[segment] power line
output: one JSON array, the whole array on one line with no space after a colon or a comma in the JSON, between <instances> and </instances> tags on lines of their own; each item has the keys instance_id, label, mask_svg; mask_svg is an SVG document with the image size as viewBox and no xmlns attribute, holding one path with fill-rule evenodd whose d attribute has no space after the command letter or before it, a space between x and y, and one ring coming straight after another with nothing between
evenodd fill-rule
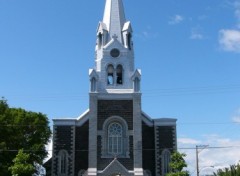
<instances>
[{"instance_id":1,"label":"power line","mask_svg":"<svg viewBox=\"0 0 240 176\"><path fill-rule=\"evenodd\" d=\"M186 123L180 122L182 123L177 123L177 125L223 125L236 124L240 124L239 122L184 122ZM47 126L45 125L41 125L25 124L0 124L0 127L36 127ZM147 124L143 124L144 126L148 126ZM53 124L51 127L54 126ZM77 120L77 118L74 119ZM66 120L68 120L67 118ZM70 120L72 120L71 118ZM76 127L78 127L77 125Z\"/></svg>"},{"instance_id":2,"label":"power line","mask_svg":"<svg viewBox=\"0 0 240 176\"><path fill-rule=\"evenodd\" d=\"M226 149L239 148L240 150L240 146L216 146L214 147L209 147L207 148L211 150L216 149ZM146 151L152 151L168 149L169 150L175 150L175 148L163 148L155 149L149 148L151 149L136 149L130 148L130 151L141 151L139 150ZM23 149L26 152L34 152L49 151L49 152L54 151L49 149L43 150L34 150L28 149L30 150L26 149L27 150ZM196 150L196 147L179 147L176 149L181 150ZM0 152L16 152L20 150L21 149L9 149L5 150L4 149L0 150ZM96 151L99 149L93 150L83 149L81 150L75 150L73 151L87 152Z\"/></svg>"},{"instance_id":3,"label":"power line","mask_svg":"<svg viewBox=\"0 0 240 176\"><path fill-rule=\"evenodd\" d=\"M240 93L240 85L238 84L234 84L236 85L231 85L211 86L189 87L171 88L148 89L142 90L144 97L161 96L168 96L189 95L209 94L236 93ZM35 100L49 101L70 100L78 100L88 98L88 95L84 93L73 93L69 94L59 93L52 93L52 94L40 96L24 95L14 95L11 97L15 98Z\"/></svg>"}]
</instances>

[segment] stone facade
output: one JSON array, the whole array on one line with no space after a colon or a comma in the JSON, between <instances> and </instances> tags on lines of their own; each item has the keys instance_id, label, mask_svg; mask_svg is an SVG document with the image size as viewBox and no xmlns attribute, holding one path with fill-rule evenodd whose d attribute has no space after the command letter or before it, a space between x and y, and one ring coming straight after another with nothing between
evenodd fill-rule
<instances>
[{"instance_id":1,"label":"stone facade","mask_svg":"<svg viewBox=\"0 0 240 176\"><path fill-rule=\"evenodd\" d=\"M176 119L165 118L153 119L142 111L141 102L141 92L140 88L141 76L141 70L134 68L134 55L131 23L125 19L123 4L121 0L106 0L106 4L103 21L99 23L97 30L96 55L95 61L96 65L94 69L89 70L90 87L89 100L89 109L78 118L68 119L54 119L53 138L52 176L115 176L119 175L124 176L164 176L169 170L170 154L177 148L176 143Z\"/></svg>"}]
</instances>

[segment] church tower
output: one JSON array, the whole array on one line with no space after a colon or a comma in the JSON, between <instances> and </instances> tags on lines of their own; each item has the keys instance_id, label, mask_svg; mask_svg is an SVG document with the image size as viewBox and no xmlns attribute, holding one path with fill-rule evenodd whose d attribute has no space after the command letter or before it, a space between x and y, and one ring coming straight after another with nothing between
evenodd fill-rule
<instances>
[{"instance_id":1,"label":"church tower","mask_svg":"<svg viewBox=\"0 0 240 176\"><path fill-rule=\"evenodd\" d=\"M141 76L141 70L135 69L134 60L134 50L132 38L133 34L131 23L126 20L122 0L106 0L103 20L99 22L96 34L95 59L95 67L89 70L90 89L89 92L89 109L78 118L68 119L54 119L53 138L53 150L51 175L54 176L153 176L165 176L169 171L170 154L176 149L176 119L166 118L153 119L143 112L141 106L141 92L140 88Z\"/></svg>"},{"instance_id":2,"label":"church tower","mask_svg":"<svg viewBox=\"0 0 240 176\"><path fill-rule=\"evenodd\" d=\"M134 54L132 38L132 32L131 23L126 20L124 12L123 4L121 0L106 0L106 2L104 14L103 21L99 22L97 30L96 54L95 62L96 64L95 69L90 69L91 92L96 92L99 94L116 94L123 93L127 94L134 93L138 93L140 90L140 86L139 84L141 75L139 70L135 70L134 65Z\"/></svg>"},{"instance_id":3,"label":"church tower","mask_svg":"<svg viewBox=\"0 0 240 176\"><path fill-rule=\"evenodd\" d=\"M135 70L134 65L134 52L133 48L131 23L126 20L122 0L106 0L106 2L103 21L99 22L97 30L97 39L95 51L96 53L95 63L96 63L95 69L90 69L89 73L91 85L90 96L90 110L89 124L90 128L89 133L90 139L89 144L89 148L92 152L89 153L89 175L93 175L97 173L103 175L111 174L104 171L107 167L107 172L114 172L112 170L119 165L118 168L124 168L125 172L130 169L133 175L143 175L142 162L142 155L141 148L142 144L141 127L141 99L140 86L141 74L140 70ZM119 172L115 171L115 175ZM112 162L112 165L108 165Z\"/></svg>"}]
</instances>

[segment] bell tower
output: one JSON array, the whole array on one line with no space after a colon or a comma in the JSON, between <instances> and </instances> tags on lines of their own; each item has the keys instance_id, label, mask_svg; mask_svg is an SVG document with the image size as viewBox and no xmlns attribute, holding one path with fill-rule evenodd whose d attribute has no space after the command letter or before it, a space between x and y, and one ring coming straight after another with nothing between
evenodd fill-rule
<instances>
[{"instance_id":1,"label":"bell tower","mask_svg":"<svg viewBox=\"0 0 240 176\"><path fill-rule=\"evenodd\" d=\"M106 93L131 93L140 91L140 85L139 85L141 74L141 70L134 70L134 54L132 36L132 30L131 23L127 21L125 17L123 5L122 0L106 0L105 10L104 12L103 21L99 22L97 30L97 38L95 52L95 69L90 69L89 73L91 84L91 92Z\"/></svg>"}]
</instances>

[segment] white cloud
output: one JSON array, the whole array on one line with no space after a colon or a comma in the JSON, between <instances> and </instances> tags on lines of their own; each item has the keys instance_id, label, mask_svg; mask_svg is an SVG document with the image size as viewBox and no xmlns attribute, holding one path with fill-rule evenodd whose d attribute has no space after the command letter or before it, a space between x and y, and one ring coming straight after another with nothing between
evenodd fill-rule
<instances>
[{"instance_id":1,"label":"white cloud","mask_svg":"<svg viewBox=\"0 0 240 176\"><path fill-rule=\"evenodd\" d=\"M154 39L159 37L159 33L157 32L155 32L153 31L151 26L147 26L147 27L144 31L140 33L135 35L137 37L142 39L143 40Z\"/></svg>"},{"instance_id":2,"label":"white cloud","mask_svg":"<svg viewBox=\"0 0 240 176\"><path fill-rule=\"evenodd\" d=\"M196 144L200 144L201 142L201 141L189 138L179 138L178 141L179 144L194 144L192 145Z\"/></svg>"},{"instance_id":3,"label":"white cloud","mask_svg":"<svg viewBox=\"0 0 240 176\"><path fill-rule=\"evenodd\" d=\"M203 35L194 31L192 31L190 38L190 39L197 40L202 40L203 39Z\"/></svg>"},{"instance_id":4,"label":"white cloud","mask_svg":"<svg viewBox=\"0 0 240 176\"><path fill-rule=\"evenodd\" d=\"M235 11L235 15L237 19L237 27L240 28L240 1L235 1L234 4Z\"/></svg>"},{"instance_id":5,"label":"white cloud","mask_svg":"<svg viewBox=\"0 0 240 176\"><path fill-rule=\"evenodd\" d=\"M204 37L202 33L202 27L201 26L197 26L193 28L192 27L191 32L190 39L195 40L200 40L204 39Z\"/></svg>"},{"instance_id":6,"label":"white cloud","mask_svg":"<svg viewBox=\"0 0 240 176\"><path fill-rule=\"evenodd\" d=\"M219 42L222 49L226 51L236 52L240 52L240 31L238 30L226 30L222 29L224 30L220 30L219 35Z\"/></svg>"},{"instance_id":7,"label":"white cloud","mask_svg":"<svg viewBox=\"0 0 240 176\"><path fill-rule=\"evenodd\" d=\"M238 116L233 117L233 122L238 123L240 123L240 115Z\"/></svg>"},{"instance_id":8,"label":"white cloud","mask_svg":"<svg viewBox=\"0 0 240 176\"><path fill-rule=\"evenodd\" d=\"M180 15L176 15L172 17L171 17L170 21L168 23L172 25L181 23L184 19L184 17Z\"/></svg>"},{"instance_id":9,"label":"white cloud","mask_svg":"<svg viewBox=\"0 0 240 176\"><path fill-rule=\"evenodd\" d=\"M199 150L199 161L200 175L205 174L211 174L217 170L218 169L228 167L229 165L238 163L240 159L240 150L239 148L240 144L240 140L235 140L227 138L222 137L217 135L208 135L203 137L205 138L201 141L194 139L190 139L184 140L180 138L178 145L179 149L180 147L180 152L183 152L187 154L186 158L185 158L188 165L187 171L188 170L190 171L190 175L196 175L196 151L195 146L200 144L197 142L200 142L205 145L209 145L209 147L202 150ZM189 141L188 143L187 145L187 141ZM196 143L193 142L195 141Z\"/></svg>"},{"instance_id":10,"label":"white cloud","mask_svg":"<svg viewBox=\"0 0 240 176\"><path fill-rule=\"evenodd\" d=\"M234 4L235 9L235 13L236 17L240 20L240 1L236 1Z\"/></svg>"},{"instance_id":11,"label":"white cloud","mask_svg":"<svg viewBox=\"0 0 240 176\"><path fill-rule=\"evenodd\" d=\"M234 115L232 119L234 121L232 122L239 123L240 125L240 109L238 109Z\"/></svg>"}]
</instances>

